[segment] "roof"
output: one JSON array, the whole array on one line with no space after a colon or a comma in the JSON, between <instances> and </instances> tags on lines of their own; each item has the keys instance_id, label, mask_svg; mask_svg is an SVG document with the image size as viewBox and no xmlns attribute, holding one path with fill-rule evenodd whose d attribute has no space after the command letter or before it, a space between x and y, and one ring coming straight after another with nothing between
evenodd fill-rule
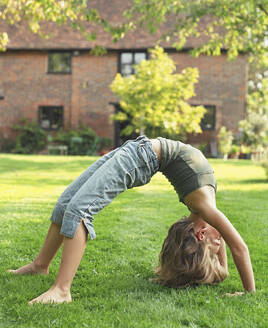
<instances>
[{"instance_id":1,"label":"roof","mask_svg":"<svg viewBox=\"0 0 268 328\"><path fill-rule=\"evenodd\" d=\"M65 49L90 49L97 45L103 46L107 49L144 49L154 47L157 40L159 40L161 35L168 27L172 22L170 18L161 28L156 34L152 35L145 31L140 29L133 32L129 32L125 37L116 43L112 42L111 35L98 26L88 25L87 31L96 32L97 36L97 41L88 41L77 31L66 25L60 27L55 23L42 23L41 26L43 31L47 34L51 35L49 39L43 38L38 35L31 32L26 22L15 23L17 25L8 25L4 21L0 22L0 31L7 31L10 40L6 49L30 49L34 50ZM110 22L116 23L123 20L122 12L128 7L129 2L125 0L91 0L90 5L99 10L102 17L109 19ZM187 41L185 48L193 48L200 45L204 42L204 38L192 38ZM176 40L172 39L170 43L162 42L161 45L166 48L172 48L172 43Z\"/></svg>"}]
</instances>

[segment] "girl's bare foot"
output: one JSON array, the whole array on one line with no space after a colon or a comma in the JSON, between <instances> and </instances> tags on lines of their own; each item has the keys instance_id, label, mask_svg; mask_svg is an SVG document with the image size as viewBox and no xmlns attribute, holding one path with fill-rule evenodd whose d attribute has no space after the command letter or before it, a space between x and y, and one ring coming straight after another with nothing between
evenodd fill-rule
<instances>
[{"instance_id":1,"label":"girl's bare foot","mask_svg":"<svg viewBox=\"0 0 268 328\"><path fill-rule=\"evenodd\" d=\"M49 304L54 303L58 304L66 302L66 303L70 303L72 300L71 296L70 291L65 292L57 287L52 287L46 292L42 294L38 297L30 301L31 302L27 303L31 305L35 303Z\"/></svg>"},{"instance_id":2,"label":"girl's bare foot","mask_svg":"<svg viewBox=\"0 0 268 328\"><path fill-rule=\"evenodd\" d=\"M34 262L31 263L20 268L15 270L8 270L9 273L12 273L17 275L32 274L39 274L46 275L49 273L49 269L47 268L45 268L40 265L38 265Z\"/></svg>"}]
</instances>

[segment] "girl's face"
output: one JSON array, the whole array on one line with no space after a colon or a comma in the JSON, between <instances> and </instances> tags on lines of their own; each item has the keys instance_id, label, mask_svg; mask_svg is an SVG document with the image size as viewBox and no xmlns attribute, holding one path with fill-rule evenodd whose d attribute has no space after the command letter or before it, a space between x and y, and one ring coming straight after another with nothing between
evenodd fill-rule
<instances>
[{"instance_id":1,"label":"girl's face","mask_svg":"<svg viewBox=\"0 0 268 328\"><path fill-rule=\"evenodd\" d=\"M213 227L206 222L198 215L191 214L192 218L193 220L194 218L194 228L196 236L200 241L204 240L208 241L208 242L213 253L218 253L220 248L221 242L221 236L219 232Z\"/></svg>"},{"instance_id":2,"label":"girl's face","mask_svg":"<svg viewBox=\"0 0 268 328\"><path fill-rule=\"evenodd\" d=\"M206 228L204 230L204 234L205 238L209 241L210 245L210 247L213 253L217 254L219 251L221 243L221 236L219 232L213 227L211 225L207 224Z\"/></svg>"}]
</instances>

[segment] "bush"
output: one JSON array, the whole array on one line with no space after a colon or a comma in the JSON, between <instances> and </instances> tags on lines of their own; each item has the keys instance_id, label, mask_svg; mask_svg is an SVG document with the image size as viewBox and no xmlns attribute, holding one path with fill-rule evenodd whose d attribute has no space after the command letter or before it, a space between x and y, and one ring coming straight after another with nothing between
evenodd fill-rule
<instances>
[{"instance_id":1,"label":"bush","mask_svg":"<svg viewBox=\"0 0 268 328\"><path fill-rule=\"evenodd\" d=\"M66 131L60 131L56 137L56 141L60 142L68 146L68 154L73 155L97 155L100 149L108 148L112 145L112 140L108 138L102 138L97 136L93 129L92 129L84 125L77 129L73 129Z\"/></svg>"},{"instance_id":2,"label":"bush","mask_svg":"<svg viewBox=\"0 0 268 328\"><path fill-rule=\"evenodd\" d=\"M111 139L106 137L101 137L99 141L99 149L100 151L105 150L107 150L111 148L112 144L113 143Z\"/></svg>"},{"instance_id":3,"label":"bush","mask_svg":"<svg viewBox=\"0 0 268 328\"><path fill-rule=\"evenodd\" d=\"M12 151L16 153L29 154L36 153L42 150L46 147L47 141L46 133L42 130L42 129L36 122L32 122L26 119L22 119L19 124L13 126L13 129L17 130L19 132L16 138L16 144L14 150Z\"/></svg>"},{"instance_id":4,"label":"bush","mask_svg":"<svg viewBox=\"0 0 268 328\"><path fill-rule=\"evenodd\" d=\"M268 159L264 161L261 163L262 166L265 170L266 176L268 180Z\"/></svg>"},{"instance_id":5,"label":"bush","mask_svg":"<svg viewBox=\"0 0 268 328\"><path fill-rule=\"evenodd\" d=\"M219 132L218 136L219 144L219 148L220 152L224 155L224 160L227 160L229 152L230 153L232 148L232 144L233 138L232 132L227 130L225 126L222 126Z\"/></svg>"},{"instance_id":6,"label":"bush","mask_svg":"<svg viewBox=\"0 0 268 328\"><path fill-rule=\"evenodd\" d=\"M16 144L15 140L11 139L7 139L2 137L0 139L0 152L5 153L9 153L13 152L13 148L14 149Z\"/></svg>"}]
</instances>

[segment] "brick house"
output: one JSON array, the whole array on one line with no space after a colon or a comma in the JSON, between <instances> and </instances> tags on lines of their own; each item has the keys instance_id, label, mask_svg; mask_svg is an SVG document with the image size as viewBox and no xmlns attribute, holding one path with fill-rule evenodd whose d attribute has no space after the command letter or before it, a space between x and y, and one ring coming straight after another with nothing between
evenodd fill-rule
<instances>
[{"instance_id":1,"label":"brick house","mask_svg":"<svg viewBox=\"0 0 268 328\"><path fill-rule=\"evenodd\" d=\"M107 49L107 54L98 57L91 54L89 50L93 47L93 43L86 41L80 34L65 27L59 28L52 24L47 24L46 31L53 31L53 36L47 40L30 33L24 24L17 26L5 26L0 22L0 29L8 32L10 41L6 52L0 53L0 136L6 138L12 137L12 126L21 118L27 117L38 122L46 131L55 131L61 127L78 127L82 122L93 128L98 135L108 137L114 140L115 145L120 144L119 129L110 119L110 115L116 111L118 100L108 88L118 71L126 75L132 73L132 65L147 57L147 49L154 46L159 35L149 35L142 31L133 32L117 43L113 43L107 32L98 31L98 43ZM196 96L188 102L194 105L200 104L205 106L208 111L202 123L203 135L190 136L190 141L195 144L205 142L211 147L210 151L215 154L215 142L219 129L223 125L235 132L239 121L245 117L246 103L247 55L239 55L236 61L227 61L226 53L216 57L210 57L203 55L198 58L192 58L187 51L199 44L202 40L190 39L183 51L178 52L167 44L161 44L177 64L177 72L188 66L199 68L199 83L195 86ZM105 6L105 0L99 0L98 6L104 8L107 16L112 17L116 21L119 11L123 9L125 2L121 0L113 0L113 6Z\"/></svg>"}]
</instances>

